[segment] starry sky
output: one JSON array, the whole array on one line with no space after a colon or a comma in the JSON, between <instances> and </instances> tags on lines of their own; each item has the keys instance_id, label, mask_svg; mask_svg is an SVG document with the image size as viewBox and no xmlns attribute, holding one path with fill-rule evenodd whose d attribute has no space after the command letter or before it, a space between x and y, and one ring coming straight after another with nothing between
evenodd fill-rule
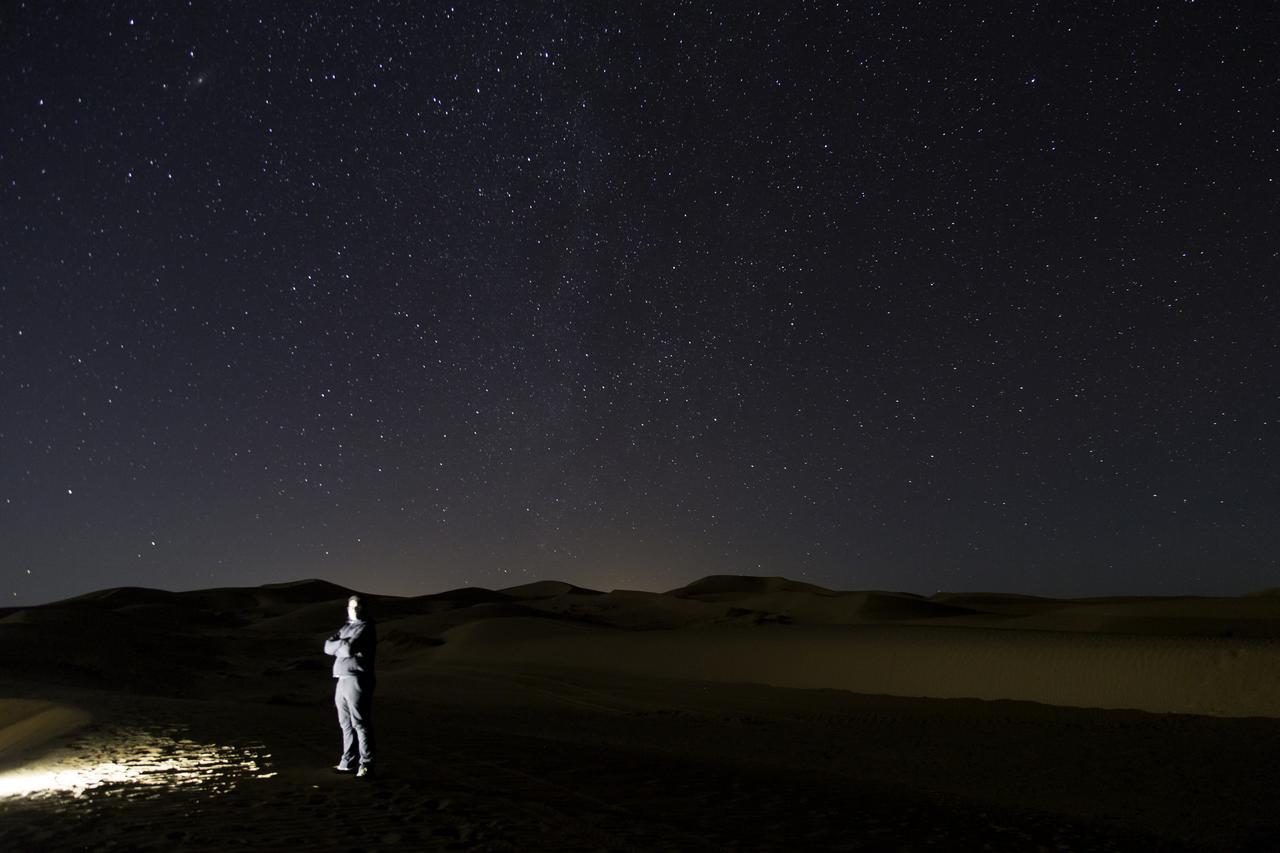
<instances>
[{"instance_id":1,"label":"starry sky","mask_svg":"<svg viewBox=\"0 0 1280 853\"><path fill-rule=\"evenodd\" d=\"M389 3L273 2L39 3L0 9L0 454L0 577L8 604L31 604L121 584L183 589L323 578L372 592L407 595L554 578L597 588L670 589L711 573L782 575L840 589L999 590L1049 595L1236 594L1280 584L1280 132L1280 14L1268 3L529 2Z\"/></svg>"}]
</instances>

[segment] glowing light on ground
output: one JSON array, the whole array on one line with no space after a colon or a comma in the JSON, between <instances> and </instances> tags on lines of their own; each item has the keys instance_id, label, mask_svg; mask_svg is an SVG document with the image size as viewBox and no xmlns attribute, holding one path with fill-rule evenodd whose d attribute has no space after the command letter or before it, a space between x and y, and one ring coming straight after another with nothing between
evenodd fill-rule
<instances>
[{"instance_id":1,"label":"glowing light on ground","mask_svg":"<svg viewBox=\"0 0 1280 853\"><path fill-rule=\"evenodd\" d=\"M245 778L267 778L276 775L267 768L269 756L260 745L234 746L201 743L169 733L158 734L140 729L119 728L107 731L94 730L81 734L74 741L26 766L0 774L0 798L70 795L81 796L90 791L114 792L126 790L135 786L156 786L170 789L198 785L216 792L228 791Z\"/></svg>"}]
</instances>

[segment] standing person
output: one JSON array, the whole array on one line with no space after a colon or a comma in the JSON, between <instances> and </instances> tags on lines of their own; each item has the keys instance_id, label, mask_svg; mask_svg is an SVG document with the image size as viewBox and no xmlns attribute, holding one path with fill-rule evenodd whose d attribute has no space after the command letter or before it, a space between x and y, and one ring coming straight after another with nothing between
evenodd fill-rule
<instances>
[{"instance_id":1,"label":"standing person","mask_svg":"<svg viewBox=\"0 0 1280 853\"><path fill-rule=\"evenodd\" d=\"M372 702L376 681L375 668L377 637L375 623L365 615L364 603L360 595L351 595L347 604L348 622L324 642L324 652L335 657L332 673L336 680L335 703L343 736L343 752L335 770L342 773L350 773L358 759L357 777L368 777L373 773L374 745Z\"/></svg>"}]
</instances>

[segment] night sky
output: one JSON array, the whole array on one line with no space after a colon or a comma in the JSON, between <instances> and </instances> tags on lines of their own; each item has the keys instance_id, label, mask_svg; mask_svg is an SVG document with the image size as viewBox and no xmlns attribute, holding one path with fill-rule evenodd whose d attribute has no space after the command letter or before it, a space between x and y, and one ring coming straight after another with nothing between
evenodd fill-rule
<instances>
[{"instance_id":1,"label":"night sky","mask_svg":"<svg viewBox=\"0 0 1280 853\"><path fill-rule=\"evenodd\" d=\"M555 578L597 588L670 589L710 573L775 574L842 589L997 590L1053 595L1240 593L1280 584L1280 14L1272 3L345 3L38 3L6 3L0 13L0 570L5 602L26 605L122 584L184 589L322 578L372 592L407 595Z\"/></svg>"}]
</instances>

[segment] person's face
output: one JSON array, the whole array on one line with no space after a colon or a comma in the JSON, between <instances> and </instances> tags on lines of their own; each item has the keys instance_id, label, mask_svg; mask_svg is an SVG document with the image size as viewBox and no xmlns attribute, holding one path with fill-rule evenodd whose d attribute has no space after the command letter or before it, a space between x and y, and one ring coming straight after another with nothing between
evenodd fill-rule
<instances>
[{"instance_id":1,"label":"person's face","mask_svg":"<svg viewBox=\"0 0 1280 853\"><path fill-rule=\"evenodd\" d=\"M347 610L349 619L354 620L358 619L360 608L359 600L354 599L349 600Z\"/></svg>"}]
</instances>

